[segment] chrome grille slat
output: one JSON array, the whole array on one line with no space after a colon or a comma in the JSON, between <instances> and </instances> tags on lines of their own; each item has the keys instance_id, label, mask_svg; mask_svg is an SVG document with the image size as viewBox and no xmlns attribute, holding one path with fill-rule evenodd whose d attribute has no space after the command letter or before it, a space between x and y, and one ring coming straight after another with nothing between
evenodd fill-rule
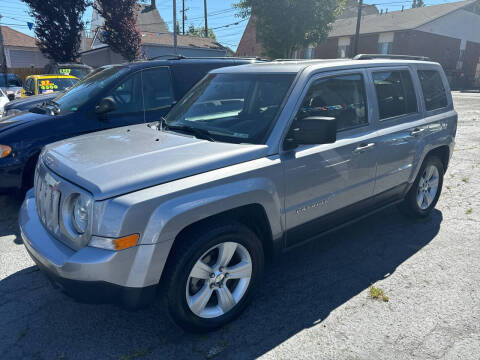
<instances>
[{"instance_id":1,"label":"chrome grille slat","mask_svg":"<svg viewBox=\"0 0 480 360\"><path fill-rule=\"evenodd\" d=\"M35 188L37 211L42 224L51 232L56 233L59 227L59 207L61 194L54 186L48 183L44 177L37 173L35 181Z\"/></svg>"}]
</instances>

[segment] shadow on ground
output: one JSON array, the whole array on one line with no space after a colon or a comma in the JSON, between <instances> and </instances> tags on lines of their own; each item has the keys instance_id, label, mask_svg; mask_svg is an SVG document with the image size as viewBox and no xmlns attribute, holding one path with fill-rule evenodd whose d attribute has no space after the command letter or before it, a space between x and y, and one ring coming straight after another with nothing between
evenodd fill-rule
<instances>
[{"instance_id":1,"label":"shadow on ground","mask_svg":"<svg viewBox=\"0 0 480 360\"><path fill-rule=\"evenodd\" d=\"M373 283L392 274L398 266L430 242L438 233L442 220L442 213L436 209L427 221L415 223L406 220L394 209L388 209L358 223L284 255L267 267L264 285L255 301L241 317L229 326L211 334L195 335L185 333L170 323L160 304L156 304L147 309L135 312L128 312L113 306L79 304L53 289L35 267L30 267L14 274L0 282L0 315L3 325L0 329L0 353L4 354L1 359L35 358L48 359L62 358L69 359L103 358L111 359L158 358L165 359L196 358L236 358L241 359L259 357L304 329L314 326L326 326L321 323L334 310L367 288Z\"/></svg>"}]
</instances>

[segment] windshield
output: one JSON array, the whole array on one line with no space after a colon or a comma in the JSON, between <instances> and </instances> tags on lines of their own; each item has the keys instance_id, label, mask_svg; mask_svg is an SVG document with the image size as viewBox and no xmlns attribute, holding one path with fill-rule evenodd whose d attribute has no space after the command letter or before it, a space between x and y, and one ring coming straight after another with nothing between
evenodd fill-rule
<instances>
[{"instance_id":1,"label":"windshield","mask_svg":"<svg viewBox=\"0 0 480 360\"><path fill-rule=\"evenodd\" d=\"M210 74L189 92L172 110L168 115L166 121L168 126L176 127L180 126L197 128L208 132L210 136L216 140L228 142L261 144L265 142L268 134L279 111L283 100L294 79L295 74Z\"/></svg>"},{"instance_id":2,"label":"windshield","mask_svg":"<svg viewBox=\"0 0 480 360\"><path fill-rule=\"evenodd\" d=\"M8 73L7 78L8 87L20 87L23 85L22 84L19 78L14 74L9 74ZM0 85L1 87L5 87L5 74L3 73L4 74L0 74Z\"/></svg>"},{"instance_id":3,"label":"windshield","mask_svg":"<svg viewBox=\"0 0 480 360\"><path fill-rule=\"evenodd\" d=\"M84 104L120 78L124 74L129 70L122 66L114 66L101 71L78 82L68 91L58 96L54 101L56 102L61 113L70 112L75 112Z\"/></svg>"},{"instance_id":4,"label":"windshield","mask_svg":"<svg viewBox=\"0 0 480 360\"><path fill-rule=\"evenodd\" d=\"M78 82L78 79L68 78L44 78L37 80L38 88L38 94L44 94L51 93L57 91L62 91L74 85Z\"/></svg>"},{"instance_id":5,"label":"windshield","mask_svg":"<svg viewBox=\"0 0 480 360\"><path fill-rule=\"evenodd\" d=\"M59 68L58 73L64 75L71 75L76 77L80 79L88 75L91 71L90 69L86 68Z\"/></svg>"}]
</instances>

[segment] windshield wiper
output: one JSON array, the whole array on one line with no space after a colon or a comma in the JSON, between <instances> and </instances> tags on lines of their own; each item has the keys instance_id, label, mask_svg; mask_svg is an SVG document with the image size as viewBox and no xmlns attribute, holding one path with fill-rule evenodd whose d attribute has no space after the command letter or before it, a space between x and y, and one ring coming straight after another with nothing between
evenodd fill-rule
<instances>
[{"instance_id":1,"label":"windshield wiper","mask_svg":"<svg viewBox=\"0 0 480 360\"><path fill-rule=\"evenodd\" d=\"M190 134L191 134L198 138L207 140L213 142L215 142L214 138L213 138L208 130L195 127L186 125L171 125L167 124L167 123L163 117L162 119L159 123L158 129L160 130L162 129L167 130L184 132Z\"/></svg>"}]
</instances>

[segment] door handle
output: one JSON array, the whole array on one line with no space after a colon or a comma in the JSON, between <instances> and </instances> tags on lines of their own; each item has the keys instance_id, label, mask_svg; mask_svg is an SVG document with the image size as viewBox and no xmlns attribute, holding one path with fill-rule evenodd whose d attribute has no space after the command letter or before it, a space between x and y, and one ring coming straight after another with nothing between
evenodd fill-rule
<instances>
[{"instance_id":1,"label":"door handle","mask_svg":"<svg viewBox=\"0 0 480 360\"><path fill-rule=\"evenodd\" d=\"M416 128L410 132L410 135L413 136L417 136L424 132L426 130L423 128Z\"/></svg>"},{"instance_id":2,"label":"door handle","mask_svg":"<svg viewBox=\"0 0 480 360\"><path fill-rule=\"evenodd\" d=\"M355 153L360 153L368 150L374 147L375 147L375 143L362 143L352 151Z\"/></svg>"}]
</instances>

